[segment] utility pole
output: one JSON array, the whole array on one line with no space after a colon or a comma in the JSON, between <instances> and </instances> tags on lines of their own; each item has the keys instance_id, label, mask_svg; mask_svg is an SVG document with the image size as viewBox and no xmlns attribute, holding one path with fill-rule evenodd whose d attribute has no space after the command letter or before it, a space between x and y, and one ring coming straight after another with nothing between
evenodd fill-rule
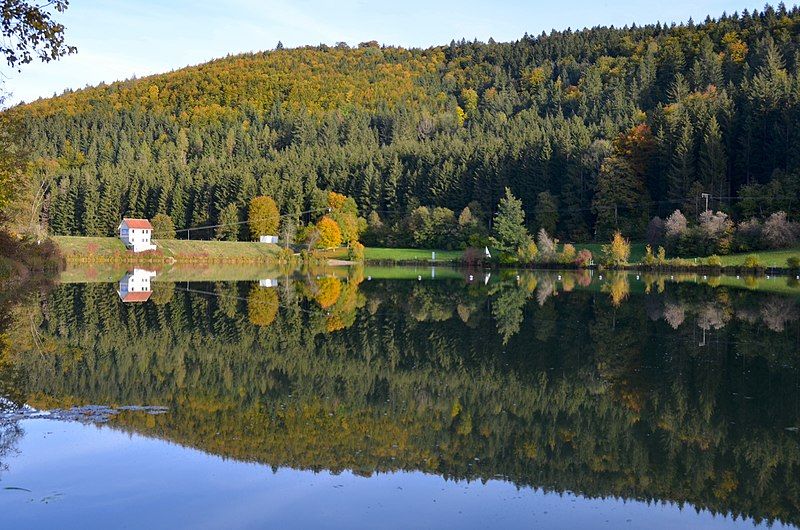
<instances>
[{"instance_id":1,"label":"utility pole","mask_svg":"<svg viewBox=\"0 0 800 530\"><path fill-rule=\"evenodd\" d=\"M708 211L708 206L709 202L710 194L706 193L701 193L701 197L705 199L705 211Z\"/></svg>"}]
</instances>

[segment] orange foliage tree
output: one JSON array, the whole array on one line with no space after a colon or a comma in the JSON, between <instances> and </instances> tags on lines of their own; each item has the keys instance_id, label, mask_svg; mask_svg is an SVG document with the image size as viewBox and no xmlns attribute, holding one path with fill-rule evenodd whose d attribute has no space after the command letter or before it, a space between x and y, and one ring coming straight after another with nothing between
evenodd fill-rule
<instances>
[{"instance_id":1,"label":"orange foliage tree","mask_svg":"<svg viewBox=\"0 0 800 530\"><path fill-rule=\"evenodd\" d=\"M342 234L338 223L328 216L323 216L317 223L316 227L319 233L318 246L322 248L335 248L340 246L342 242Z\"/></svg>"}]
</instances>

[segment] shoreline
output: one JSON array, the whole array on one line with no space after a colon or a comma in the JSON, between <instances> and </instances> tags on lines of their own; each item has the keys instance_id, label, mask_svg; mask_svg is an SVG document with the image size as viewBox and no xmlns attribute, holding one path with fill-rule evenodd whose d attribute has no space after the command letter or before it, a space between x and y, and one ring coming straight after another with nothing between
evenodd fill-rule
<instances>
[{"instance_id":1,"label":"shoreline","mask_svg":"<svg viewBox=\"0 0 800 530\"><path fill-rule=\"evenodd\" d=\"M113 265L146 266L195 265L201 266L222 265L281 265L281 248L273 244L239 241L173 240L155 240L159 249L136 254L125 248L119 239L111 237L65 236L53 236L53 240L58 247L65 263L78 265L109 264ZM407 259L367 258L361 264L368 266L390 266L461 267L471 269L498 270L508 269L543 270L619 270L664 273L697 273L711 275L775 275L786 276L797 275L800 271L784 266L768 266L746 267L742 265L713 266L699 263L695 265L687 264L685 260L680 264L654 264L634 263L615 266L592 265L580 267L572 263L501 264L494 262L477 261L469 263L463 259ZM353 261L323 254L322 258L329 266L352 266L358 264Z\"/></svg>"},{"instance_id":2,"label":"shoreline","mask_svg":"<svg viewBox=\"0 0 800 530\"><path fill-rule=\"evenodd\" d=\"M73 264L114 264L159 266L180 264L211 265L225 264L252 265L280 264L280 248L272 244L252 242L211 241L197 240L153 240L158 248L148 252L134 253L126 248L118 238L108 237L73 236L53 236L52 238L66 263Z\"/></svg>"}]
</instances>

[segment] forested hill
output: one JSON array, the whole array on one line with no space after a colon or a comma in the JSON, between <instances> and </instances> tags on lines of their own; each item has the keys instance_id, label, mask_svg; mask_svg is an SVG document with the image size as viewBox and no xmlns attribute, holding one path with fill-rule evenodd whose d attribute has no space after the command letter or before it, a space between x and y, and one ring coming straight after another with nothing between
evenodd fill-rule
<instances>
[{"instance_id":1,"label":"forested hill","mask_svg":"<svg viewBox=\"0 0 800 530\"><path fill-rule=\"evenodd\" d=\"M457 42L424 50L382 47L375 43L285 49L230 57L161 75L95 87L13 108L9 112L25 117L29 145L39 159L32 172L34 184L43 179L51 183L42 216L54 234L111 234L121 215L171 214L177 228L215 223L224 209L244 219L248 200L261 192L275 197L283 213L311 209L324 197L318 190L333 190L355 197L362 215L377 211L383 222L391 222L420 205L447 207L457 212L468 204L486 222L506 186L522 199L531 229L537 229L537 211L558 204L557 234L575 241L603 236L616 226L631 237L641 237L650 215L665 215L679 207L696 215L700 193L711 193L711 206L741 219L782 209L796 216L800 194L800 77L800 9L780 7L677 26L658 25L561 31L508 43Z\"/></svg>"}]
</instances>

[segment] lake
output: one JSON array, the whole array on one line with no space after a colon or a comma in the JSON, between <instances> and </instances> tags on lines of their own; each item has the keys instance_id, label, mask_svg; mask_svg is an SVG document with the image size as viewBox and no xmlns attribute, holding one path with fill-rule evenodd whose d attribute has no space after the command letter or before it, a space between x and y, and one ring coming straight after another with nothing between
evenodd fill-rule
<instances>
[{"instance_id":1,"label":"lake","mask_svg":"<svg viewBox=\"0 0 800 530\"><path fill-rule=\"evenodd\" d=\"M1 528L215 528L312 527L709 528L796 527L800 522L800 292L796 279L558 271L475 271L422 267L318 270L286 272L220 271L70 270L61 284L8 310L0 337L0 519Z\"/></svg>"}]
</instances>

